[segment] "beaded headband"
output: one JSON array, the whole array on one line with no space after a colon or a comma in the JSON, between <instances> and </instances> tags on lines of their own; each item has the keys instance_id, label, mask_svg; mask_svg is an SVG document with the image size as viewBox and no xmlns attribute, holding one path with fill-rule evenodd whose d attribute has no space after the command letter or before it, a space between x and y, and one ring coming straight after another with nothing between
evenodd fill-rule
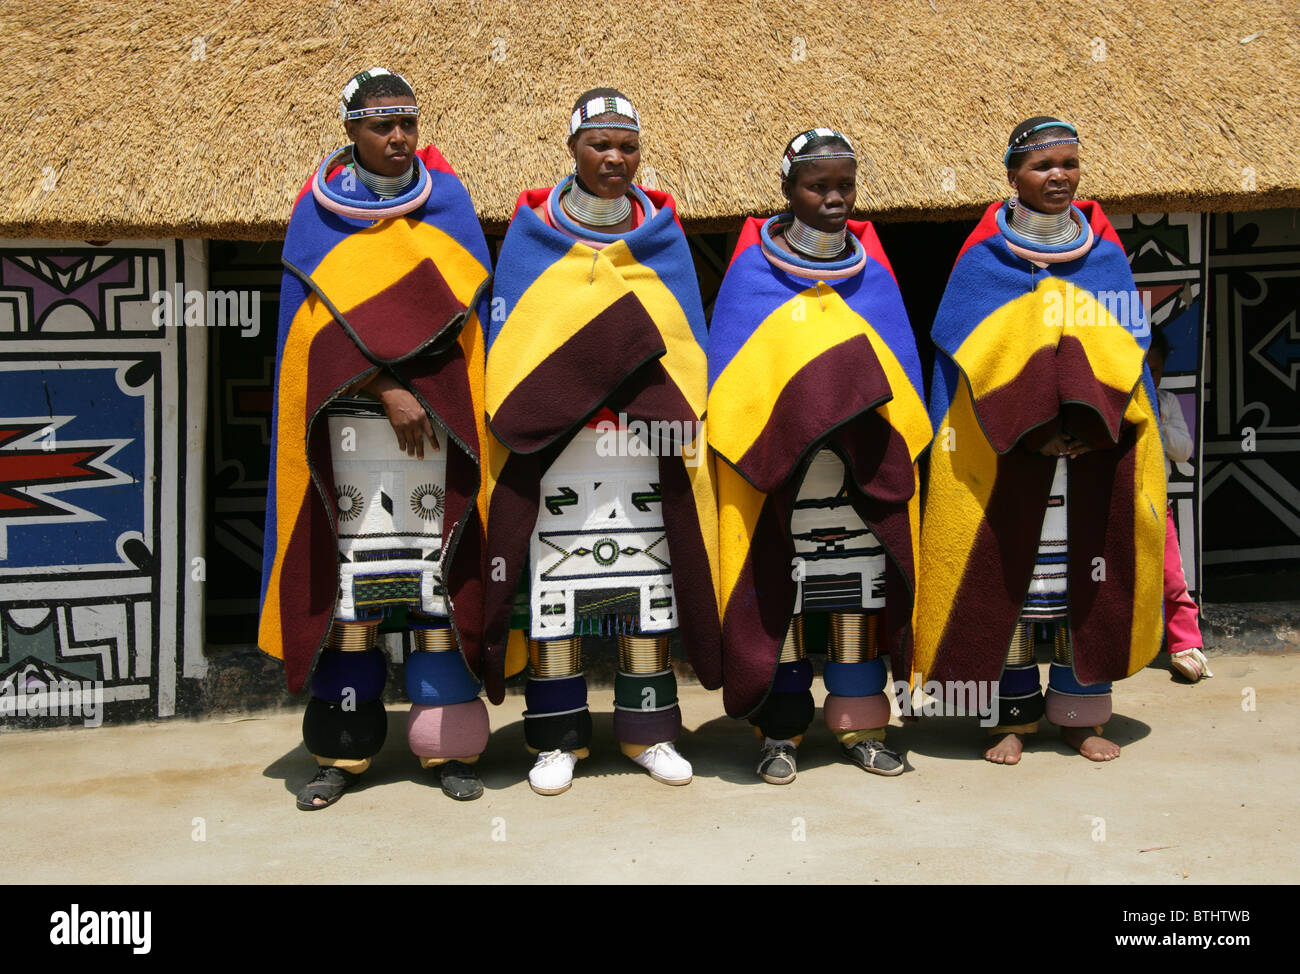
<instances>
[{"instance_id":1,"label":"beaded headband","mask_svg":"<svg viewBox=\"0 0 1300 974\"><path fill-rule=\"evenodd\" d=\"M354 76L344 87L339 105L340 118L345 121L380 115L404 114L418 116L420 110L414 105L401 105L361 108L350 111L347 106L361 85L370 78L382 76L391 76L411 87L404 77L381 67L375 67Z\"/></svg>"},{"instance_id":2,"label":"beaded headband","mask_svg":"<svg viewBox=\"0 0 1300 974\"><path fill-rule=\"evenodd\" d=\"M1057 119L1036 125L1014 139L1008 146L1004 155L1004 165L1008 165L1011 155L1021 151L1027 151L1063 145L1076 145L1080 144L1075 126ZM1063 128L1074 133L1074 137L1054 140L1026 145L1026 141L1035 133L1046 128Z\"/></svg>"},{"instance_id":3,"label":"beaded headband","mask_svg":"<svg viewBox=\"0 0 1300 974\"><path fill-rule=\"evenodd\" d=\"M787 149L782 159L781 168L783 177L788 177L791 168L805 146L812 140L822 137L833 137L843 141L849 147L849 151L823 152L817 152L816 159L839 159L843 158L856 159L852 143L846 136L835 130L827 128L816 128L796 136Z\"/></svg>"},{"instance_id":4,"label":"beaded headband","mask_svg":"<svg viewBox=\"0 0 1300 974\"><path fill-rule=\"evenodd\" d=\"M619 128L640 131L639 115L629 100L622 97L611 96L594 98L577 108L571 115L569 133L572 136L582 129L595 128ZM588 120L610 113L626 117L630 122L593 122Z\"/></svg>"}]
</instances>

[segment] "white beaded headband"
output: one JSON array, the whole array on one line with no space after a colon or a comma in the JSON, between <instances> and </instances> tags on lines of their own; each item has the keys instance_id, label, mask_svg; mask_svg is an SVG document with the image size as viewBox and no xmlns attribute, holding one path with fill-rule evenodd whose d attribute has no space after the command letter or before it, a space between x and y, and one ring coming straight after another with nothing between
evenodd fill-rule
<instances>
[{"instance_id":1,"label":"white beaded headband","mask_svg":"<svg viewBox=\"0 0 1300 974\"><path fill-rule=\"evenodd\" d=\"M839 159L843 158L856 159L852 144L848 137L835 130L827 128L817 128L801 134L794 139L783 156L781 165L783 177L787 177L795 161L805 146L812 140L822 137L833 137L841 140L849 147L848 151L818 152L814 158L821 159Z\"/></svg>"},{"instance_id":2,"label":"white beaded headband","mask_svg":"<svg viewBox=\"0 0 1300 974\"><path fill-rule=\"evenodd\" d=\"M570 121L570 135L587 128L620 128L640 131L639 115L629 100L622 97L610 96L591 99L573 112ZM610 113L619 115L631 120L630 122L593 122L588 120Z\"/></svg>"},{"instance_id":3,"label":"white beaded headband","mask_svg":"<svg viewBox=\"0 0 1300 974\"><path fill-rule=\"evenodd\" d=\"M409 83L402 76L381 67L375 67L354 76L344 87L339 105L340 118L345 121L375 116L392 115L419 115L419 109L415 104L365 107L349 111L348 104L355 95L361 84L373 77L391 75L410 87Z\"/></svg>"}]
</instances>

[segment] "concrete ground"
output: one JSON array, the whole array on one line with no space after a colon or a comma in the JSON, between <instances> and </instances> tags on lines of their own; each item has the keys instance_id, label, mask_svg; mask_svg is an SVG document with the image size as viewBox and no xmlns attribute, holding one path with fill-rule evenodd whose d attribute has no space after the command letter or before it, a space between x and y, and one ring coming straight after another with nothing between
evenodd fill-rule
<instances>
[{"instance_id":1,"label":"concrete ground","mask_svg":"<svg viewBox=\"0 0 1300 974\"><path fill-rule=\"evenodd\" d=\"M1300 798L1300 656L1255 654L1213 657L1214 678L1192 687L1176 682L1160 662L1119 686L1109 734L1125 751L1110 765L1093 765L1067 748L1053 727L1036 736L1019 767L994 767L979 758L983 731L967 718L927 718L891 732L891 742L905 751L910 771L894 780L867 775L842 760L819 718L800 751L798 780L787 787L768 786L753 774L758 746L747 725L721 716L721 694L684 686L682 752L694 763L696 779L684 789L659 785L620 755L613 739L610 690L592 690L596 739L568 794L543 798L527 788L520 694L491 710L494 735L481 766L487 792L479 801L458 804L444 797L405 747L403 706L391 707L389 739L365 783L322 812L297 811L292 796L314 769L301 744L299 713L6 734L0 737L0 831L26 852L0 859L0 881L7 883L563 883L829 882L844 883L1294 883L1300 840L1291 828Z\"/></svg>"}]
</instances>

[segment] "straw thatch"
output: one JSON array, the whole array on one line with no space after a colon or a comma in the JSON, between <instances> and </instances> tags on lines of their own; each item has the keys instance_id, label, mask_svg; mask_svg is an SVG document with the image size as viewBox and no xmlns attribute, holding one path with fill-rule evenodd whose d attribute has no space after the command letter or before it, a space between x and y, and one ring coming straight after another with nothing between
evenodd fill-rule
<instances>
[{"instance_id":1,"label":"straw thatch","mask_svg":"<svg viewBox=\"0 0 1300 974\"><path fill-rule=\"evenodd\" d=\"M161 235L265 239L280 237L296 192L323 154L344 141L335 110L340 86L354 70L382 63L410 78L423 107L421 141L435 141L462 174L485 221L502 226L522 188L553 183L568 167L564 141L569 105L584 88L607 83L627 91L643 113L643 181L675 193L688 228L719 227L780 206L776 161L790 135L815 123L837 126L855 138L860 152L859 208L881 218L965 218L1007 190L999 154L1009 129L1024 116L1045 112L1076 120L1084 140L1084 194L1120 211L1257 209L1299 205L1300 53L1294 0L1224 2L999 2L817 3L800 0L687 0L657 7L605 0L560 4L505 2L210 2L42 3L0 5L0 131L0 235L85 239Z\"/></svg>"}]
</instances>

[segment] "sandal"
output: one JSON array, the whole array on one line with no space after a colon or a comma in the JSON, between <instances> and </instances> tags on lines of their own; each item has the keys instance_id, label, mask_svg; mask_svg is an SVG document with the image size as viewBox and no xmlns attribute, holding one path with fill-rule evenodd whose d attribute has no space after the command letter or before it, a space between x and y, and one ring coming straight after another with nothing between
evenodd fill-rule
<instances>
[{"instance_id":1,"label":"sandal","mask_svg":"<svg viewBox=\"0 0 1300 974\"><path fill-rule=\"evenodd\" d=\"M346 790L360 780L362 775L331 766L319 766L316 774L300 791L297 796L297 807L302 810L311 811L328 807L336 802ZM324 799L324 804L314 804L314 798Z\"/></svg>"},{"instance_id":2,"label":"sandal","mask_svg":"<svg viewBox=\"0 0 1300 974\"><path fill-rule=\"evenodd\" d=\"M1200 648L1191 648L1171 654L1170 661L1172 668L1187 680L1192 683L1198 682L1202 677L1214 677L1208 666L1208 661Z\"/></svg>"}]
</instances>

